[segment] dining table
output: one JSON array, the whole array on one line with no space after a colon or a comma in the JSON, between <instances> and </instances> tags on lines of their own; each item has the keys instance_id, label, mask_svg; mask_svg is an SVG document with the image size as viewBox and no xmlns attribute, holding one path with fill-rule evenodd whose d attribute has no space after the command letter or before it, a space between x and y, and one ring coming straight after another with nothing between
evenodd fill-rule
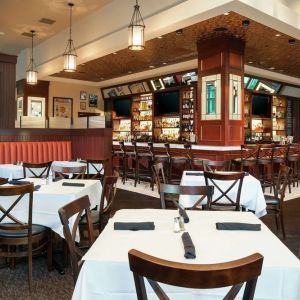
<instances>
[{"instance_id":1,"label":"dining table","mask_svg":"<svg viewBox=\"0 0 300 300\"><path fill-rule=\"evenodd\" d=\"M84 262L78 277L72 298L74 300L97 300L101 299L110 300L127 300L137 299L133 276L129 268L128 251L133 248L153 256L176 262L199 264L210 264L230 261L245 257L254 253L260 253L264 258L262 272L258 279L255 295L255 299L264 300L300 300L300 261L252 212L215 211L187 211L189 222L184 224L184 231L174 232L174 218L180 214L177 210L147 209L124 209L118 211L109 221L106 227L83 258ZM171 299L196 299L207 300L222 299L229 288L208 289L202 290L181 288L162 284L161 285ZM220 222L240 222L248 224L260 224L261 231L217 230L216 224ZM154 222L154 230L115 230L113 225L117 222L148 222ZM196 259L188 259L184 257L184 249L181 236L183 232L189 233L195 247ZM147 281L146 286L150 299L157 299Z\"/></svg>"},{"instance_id":2,"label":"dining table","mask_svg":"<svg viewBox=\"0 0 300 300\"><path fill-rule=\"evenodd\" d=\"M243 208L254 211L257 217L261 217L267 214L266 207L266 203L263 191L260 183L258 179L246 172L243 181L240 199L240 203ZM204 186L206 185L203 171L184 171L181 180L180 185L187 186ZM190 195L180 195L179 202L184 208L188 208L192 207L199 198L198 196ZM225 191L228 188L232 185L233 181L227 181L215 180L218 186ZM238 183L228 192L228 196L232 199L236 198L238 187ZM214 193L212 199L217 199L221 195L220 191L216 188L214 188ZM200 204L206 204L206 198ZM219 203L221 203L223 199L220 199ZM213 185L210 181L209 185ZM225 203L228 200L224 199Z\"/></svg>"},{"instance_id":3,"label":"dining table","mask_svg":"<svg viewBox=\"0 0 300 300\"><path fill-rule=\"evenodd\" d=\"M59 208L83 196L88 195L91 203L91 209L99 205L102 191L102 186L100 180L71 179L63 179L47 183L46 180L39 178L26 178L18 181L19 182L25 181L33 183L36 189L33 194L32 223L42 225L50 228L59 235L64 238L63 229L58 213ZM20 221L27 222L28 220L28 197L24 197L13 209L13 215L17 217ZM2 196L0 199L0 205L7 209L11 205L16 198L15 196ZM71 229L76 219L76 215L69 219ZM8 217L5 221L9 222Z\"/></svg>"},{"instance_id":4,"label":"dining table","mask_svg":"<svg viewBox=\"0 0 300 300\"><path fill-rule=\"evenodd\" d=\"M17 162L13 164L0 164L0 177L5 178L15 179L22 178L24 178L22 162ZM69 161L53 161L51 166L68 167L76 167L87 166L87 165L86 161L82 160L71 160ZM95 174L97 173L96 169L92 167L89 168L89 173L91 174ZM35 176L27 168L26 172L26 176L24 177L28 177ZM101 169L101 164L95 164L96 168ZM102 170L100 174L104 174L104 170ZM39 173L38 171L37 169L37 173ZM42 168L41 171L43 170ZM87 169L86 172L87 174Z\"/></svg>"}]
</instances>

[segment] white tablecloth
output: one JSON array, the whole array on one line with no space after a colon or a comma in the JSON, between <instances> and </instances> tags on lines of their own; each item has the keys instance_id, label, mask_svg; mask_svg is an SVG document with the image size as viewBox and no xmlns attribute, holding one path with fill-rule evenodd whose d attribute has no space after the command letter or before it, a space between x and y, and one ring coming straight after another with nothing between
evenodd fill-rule
<instances>
[{"instance_id":1,"label":"white tablecloth","mask_svg":"<svg viewBox=\"0 0 300 300\"><path fill-rule=\"evenodd\" d=\"M21 165L7 164L1 164L0 167L0 177L5 178L9 178L11 177L12 179L19 178L23 178L23 168ZM51 166L71 167L75 167L86 166L87 164L83 162L71 161L53 161ZM91 166L90 167L90 174L96 174L96 170ZM28 170L26 172L26 177L30 177L34 175ZM99 169L100 165L99 164L95 164L95 166ZM38 170L36 174L39 174ZM102 173L104 172L103 170Z\"/></svg>"},{"instance_id":2,"label":"white tablecloth","mask_svg":"<svg viewBox=\"0 0 300 300\"><path fill-rule=\"evenodd\" d=\"M101 184L99 180L62 180L45 185L42 185L43 181L42 179L32 178L28 178L23 180L34 182L34 185L41 185L41 186L40 190L33 193L33 224L37 224L46 226L50 228L58 234L63 237L63 228L58 213L58 209L81 196L88 195L91 203L91 207L94 207L100 203L102 188ZM28 220L28 201L22 199L14 209L13 214L22 221L27 222ZM0 204L5 208L9 207L14 201L15 197L0 197ZM85 183L85 187L62 186L62 182ZM69 220L71 229L76 218L76 217L76 216Z\"/></svg>"},{"instance_id":3,"label":"white tablecloth","mask_svg":"<svg viewBox=\"0 0 300 300\"><path fill-rule=\"evenodd\" d=\"M266 204L263 192L260 183L256 178L251 175L248 175L244 177L242 188L240 201L241 205L250 210L254 211L257 217L263 217L266 213ZM205 181L204 176L198 176L186 175L186 173L202 173L198 171L184 171L181 181L181 185L186 186L201 186L205 185ZM179 203L186 207L192 207L199 198L198 196L181 195L179 199ZM219 181L215 180L219 187L225 191L234 181ZM228 194L231 198L235 199L237 191L238 185L238 183ZM220 196L220 192L215 186L214 191L213 200ZM206 204L206 199L203 200L202 204ZM212 183L209 184L213 185Z\"/></svg>"},{"instance_id":4,"label":"white tablecloth","mask_svg":"<svg viewBox=\"0 0 300 300\"><path fill-rule=\"evenodd\" d=\"M278 238L253 214L249 212L192 211L188 212L190 223L184 225L190 234L195 246L197 258L193 260L184 259L184 251L181 239L181 233L173 233L173 218L179 214L176 210L164 210L142 209L140 210L119 210L84 257L85 262L79 275L73 295L73 300L105 300L121 300L136 299L133 276L129 269L128 256L128 251L133 248L161 258L179 262L196 263L217 263L237 259L259 251L264 257L262 274L259 278L256 290L255 299L264 300L300 300L300 262ZM191 290L167 286L165 290L171 299L199 299L203 300L222 299L226 289L202 290ZM155 221L155 231L113 231L113 225L114 221ZM261 223L262 231L217 231L214 223L223 221L257 223ZM152 295L149 299L158 299Z\"/></svg>"}]
</instances>

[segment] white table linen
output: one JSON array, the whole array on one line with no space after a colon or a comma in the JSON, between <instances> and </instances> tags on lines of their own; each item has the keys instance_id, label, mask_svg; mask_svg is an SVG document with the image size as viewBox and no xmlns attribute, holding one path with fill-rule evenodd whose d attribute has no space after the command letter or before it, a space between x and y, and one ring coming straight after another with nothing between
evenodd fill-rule
<instances>
[{"instance_id":1,"label":"white table linen","mask_svg":"<svg viewBox=\"0 0 300 300\"><path fill-rule=\"evenodd\" d=\"M22 165L6 164L1 164L0 167L0 177L5 178L10 178L14 179L19 178L23 178L23 169ZM51 166L70 167L75 167L86 166L87 164L83 162L71 161L53 161ZM90 174L96 174L96 170L92 167L90 165ZM30 177L34 175L28 170L26 170L26 177ZM96 168L100 168L100 164L95 164ZM41 173L37 169L37 174ZM102 170L101 175L105 172Z\"/></svg>"},{"instance_id":2,"label":"white table linen","mask_svg":"<svg viewBox=\"0 0 300 300\"><path fill-rule=\"evenodd\" d=\"M45 185L42 185L44 180L36 178L27 178L23 180L32 182L36 185L41 185L41 188L33 193L33 209L32 220L33 224L37 224L49 227L50 228L62 237L64 237L63 232L63 228L58 213L59 208L82 196L88 195L91 203L91 207L94 207L99 204L102 191L101 181L97 180L86 180L76 179L69 180L65 179ZM28 221L28 199L23 198L13 210L13 215L20 219L21 221L26 222ZM8 208L17 197L4 197L0 197L0 203L4 208ZM85 187L62 186L62 182L85 183ZM70 219L70 227L72 229L76 216Z\"/></svg>"},{"instance_id":3,"label":"white table linen","mask_svg":"<svg viewBox=\"0 0 300 300\"><path fill-rule=\"evenodd\" d=\"M190 234L196 249L196 259L189 260L184 258L184 250L180 233L173 233L173 218L179 214L174 210L157 210L151 209L127 210L118 211L84 257L85 262L80 272L73 295L73 300L92 300L106 299L123 300L136 299L133 276L129 268L128 257L128 251L133 248L161 258L179 262L194 263L219 263L244 257L256 252L261 253L264 257L263 269L258 281L255 295L255 299L264 300L288 300L300 300L300 262L278 238L253 214L249 212L192 211L188 211L191 223L185 224L185 228ZM163 286L171 299L200 299L204 300L221 299L228 289L198 290L177 288L179 287ZM155 225L155 231L113 231L113 225L114 221L125 222L154 221ZM261 223L262 231L217 231L215 222L230 222ZM147 284L150 295L149 299L157 299Z\"/></svg>"},{"instance_id":4,"label":"white table linen","mask_svg":"<svg viewBox=\"0 0 300 300\"><path fill-rule=\"evenodd\" d=\"M261 217L266 215L266 204L263 192L260 183L256 178L251 175L248 175L244 177L241 194L240 202L242 206L252 211L254 211L257 217ZM201 171L184 171L181 181L181 185L186 186L205 186L205 180L204 176L200 176L186 175L186 173L198 173ZM198 196L181 195L179 199L180 204L187 208L192 207L199 198ZM215 180L219 187L225 191L234 181L225 181ZM235 199L237 194L238 184L236 184L228 194L229 197ZM221 194L219 190L215 186L214 191L213 199L218 198ZM205 204L207 199L203 199L205 200L200 204ZM225 198L225 202L229 202ZM212 183L209 184L213 185ZM218 201L221 202L222 200Z\"/></svg>"}]
</instances>

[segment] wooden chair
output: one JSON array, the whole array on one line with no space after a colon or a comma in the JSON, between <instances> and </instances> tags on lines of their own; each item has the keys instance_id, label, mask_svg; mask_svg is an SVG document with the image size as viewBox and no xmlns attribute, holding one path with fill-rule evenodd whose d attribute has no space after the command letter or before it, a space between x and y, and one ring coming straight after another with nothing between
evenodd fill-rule
<instances>
[{"instance_id":1,"label":"wooden chair","mask_svg":"<svg viewBox=\"0 0 300 300\"><path fill-rule=\"evenodd\" d=\"M58 212L60 217L61 222L63 226L65 239L69 250L70 256L73 279L75 284L83 262L82 260L78 261L78 257L82 258L84 254L82 250L78 248L78 244L75 241L76 233L81 216L84 211L87 219L87 225L89 246L93 245L94 239L92 223L89 197L86 195L60 208ZM74 216L76 216L73 227L71 232L69 224L69 219Z\"/></svg>"},{"instance_id":2,"label":"wooden chair","mask_svg":"<svg viewBox=\"0 0 300 300\"><path fill-rule=\"evenodd\" d=\"M87 176L85 176L89 179L100 179L100 180L102 183L105 175L106 166L108 165L109 159L98 160L94 159L88 159L86 160L87 164Z\"/></svg>"},{"instance_id":3,"label":"wooden chair","mask_svg":"<svg viewBox=\"0 0 300 300\"><path fill-rule=\"evenodd\" d=\"M243 300L250 300L254 299L255 290L258 277L260 276L263 263L263 255L256 253L252 255L233 261L215 264L191 264L174 262L162 259L146 254L132 248L128 253L130 269L133 273L137 296L137 300L148 300L144 279L145 277L160 300L167 300L169 298L160 286L158 282L173 286L177 286L185 288L202 289L208 289L232 286L228 293L223 299L230 300L235 299L245 282L246 284L243 296Z\"/></svg>"},{"instance_id":4,"label":"wooden chair","mask_svg":"<svg viewBox=\"0 0 300 300\"><path fill-rule=\"evenodd\" d=\"M51 171L52 169L53 178L57 178L58 177L64 179L69 179L69 175L72 174L73 174L72 180L73 179L84 179L85 176L86 166L72 167L53 166L52 165Z\"/></svg>"},{"instance_id":5,"label":"wooden chair","mask_svg":"<svg viewBox=\"0 0 300 300\"><path fill-rule=\"evenodd\" d=\"M24 178L29 177L38 178L42 178L43 176L48 177L52 162L53 161L48 161L50 162L39 163L35 163L23 162L22 167L23 165L23 176ZM32 174L34 176L27 176L28 174Z\"/></svg>"},{"instance_id":6,"label":"wooden chair","mask_svg":"<svg viewBox=\"0 0 300 300\"><path fill-rule=\"evenodd\" d=\"M158 193L160 193L160 184L163 183L167 183L167 182L164 170L164 166L162 162L155 163L152 167L153 176L155 180L156 186L157 184Z\"/></svg>"},{"instance_id":7,"label":"wooden chair","mask_svg":"<svg viewBox=\"0 0 300 300\"><path fill-rule=\"evenodd\" d=\"M116 191L116 184L119 176L104 176L103 187L99 206L99 210L92 210L91 215L94 232L96 232L95 236L97 236L101 233L108 222L109 218L111 217L111 213L115 197ZM87 220L85 215L80 221L79 225L80 229L84 232L87 227ZM106 201L106 206L104 205Z\"/></svg>"},{"instance_id":8,"label":"wooden chair","mask_svg":"<svg viewBox=\"0 0 300 300\"><path fill-rule=\"evenodd\" d=\"M286 158L286 162L288 166L292 168L292 170L289 182L289 193L291 193L291 182L293 185L294 188L296 182L298 188L299 185L299 181L300 179L299 172L300 151L300 149L299 144L295 143L294 144L290 144L288 147Z\"/></svg>"},{"instance_id":9,"label":"wooden chair","mask_svg":"<svg viewBox=\"0 0 300 300\"><path fill-rule=\"evenodd\" d=\"M209 172L218 171L230 171L231 165L231 161L220 161L204 160L203 163L204 171L211 171Z\"/></svg>"},{"instance_id":10,"label":"wooden chair","mask_svg":"<svg viewBox=\"0 0 300 300\"><path fill-rule=\"evenodd\" d=\"M279 170L279 174L278 177L274 183L274 195L265 195L266 205L267 203L267 209L268 213L271 213L275 215L275 218L277 230L279 229L279 224L280 222L283 238L283 239L287 239L286 238L284 223L284 213L283 211L285 194L286 188L289 182L289 178L291 174L292 170L292 169L285 165L281 165Z\"/></svg>"},{"instance_id":11,"label":"wooden chair","mask_svg":"<svg viewBox=\"0 0 300 300\"><path fill-rule=\"evenodd\" d=\"M124 145L124 141L120 141L119 144L120 145L113 145L112 148L112 167L114 172L114 170L120 173L122 178L122 182L125 183L125 158Z\"/></svg>"},{"instance_id":12,"label":"wooden chair","mask_svg":"<svg viewBox=\"0 0 300 300\"><path fill-rule=\"evenodd\" d=\"M161 184L160 186L160 190L161 208L164 209L166 208L166 195L176 195L178 200L180 195L194 195L199 196L199 198L190 209L199 209L199 206L203 204L200 203L206 198L207 198L207 204L201 207L205 207L203 208L209 207L212 200L212 196L214 191L214 187L212 186L183 186L167 184ZM177 205L175 202L175 206L177 207ZM173 202L177 200L172 200Z\"/></svg>"},{"instance_id":13,"label":"wooden chair","mask_svg":"<svg viewBox=\"0 0 300 300\"><path fill-rule=\"evenodd\" d=\"M32 224L32 218L33 196L34 186L33 183L19 186L0 186L0 196L8 197L15 196L15 199L11 205L5 208L0 204L0 211L2 215L0 218L0 257L10 258L11 267L15 267L15 259L18 257L28 257L28 277L29 291L32 291L32 256L47 248L47 256L48 270L52 271L52 245L51 230L45 226ZM27 222L23 222L14 216L14 209L19 203L24 201L28 201L28 211ZM9 219L9 223L3 222L6 218Z\"/></svg>"},{"instance_id":14,"label":"wooden chair","mask_svg":"<svg viewBox=\"0 0 300 300\"><path fill-rule=\"evenodd\" d=\"M206 185L212 185L220 192L220 196L214 198L208 207L209 210L224 209L240 211L241 209L240 203L240 199L243 181L245 173L243 172L232 172L224 173L212 172L208 172L204 171L204 176ZM223 181L234 181L229 185L225 188L221 188L219 183L215 182L218 180ZM234 200L234 198L230 196L230 193L237 184L236 196Z\"/></svg>"},{"instance_id":15,"label":"wooden chair","mask_svg":"<svg viewBox=\"0 0 300 300\"><path fill-rule=\"evenodd\" d=\"M240 154L240 158L234 159L234 163L238 164L239 166L240 171L246 171L254 175L255 175L257 162L260 145L241 145Z\"/></svg>"}]
</instances>

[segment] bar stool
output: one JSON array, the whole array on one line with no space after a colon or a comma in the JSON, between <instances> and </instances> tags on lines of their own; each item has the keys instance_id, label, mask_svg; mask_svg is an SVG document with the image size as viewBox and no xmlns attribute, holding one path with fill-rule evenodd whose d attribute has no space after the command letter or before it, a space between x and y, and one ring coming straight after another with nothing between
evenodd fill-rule
<instances>
[{"instance_id":1,"label":"bar stool","mask_svg":"<svg viewBox=\"0 0 300 300\"><path fill-rule=\"evenodd\" d=\"M154 161L153 147L153 143L151 142L148 143L147 149L143 148L144 149L139 149L137 146L136 142L134 143L134 147L136 154L136 180L140 185L140 179L143 178L150 180L151 189L153 190L154 188L154 178L152 170L152 166ZM146 163L146 169L145 167L143 168L145 161Z\"/></svg>"},{"instance_id":2,"label":"bar stool","mask_svg":"<svg viewBox=\"0 0 300 300\"><path fill-rule=\"evenodd\" d=\"M191 145L189 144L184 145L185 153L184 155L180 155L172 154L170 150L170 145L168 144L167 152L169 156L169 166L168 179L168 183L179 184L180 184L181 179L182 175L182 172L187 169L190 169L190 165L191 157L190 155Z\"/></svg>"},{"instance_id":3,"label":"bar stool","mask_svg":"<svg viewBox=\"0 0 300 300\"><path fill-rule=\"evenodd\" d=\"M258 154L260 146L258 145L241 145L240 154L240 158L235 159L233 160L233 164L237 164L239 166L239 170L247 172L254 176L257 172L257 164Z\"/></svg>"},{"instance_id":4,"label":"bar stool","mask_svg":"<svg viewBox=\"0 0 300 300\"><path fill-rule=\"evenodd\" d=\"M271 181L274 182L277 177L278 179L279 173L280 165L285 164L287 159L288 145L273 145L272 161L272 165L271 172L272 170L271 177Z\"/></svg>"},{"instance_id":5,"label":"bar stool","mask_svg":"<svg viewBox=\"0 0 300 300\"><path fill-rule=\"evenodd\" d=\"M295 183L297 183L297 188L299 185L299 178L300 180L299 173L299 162L300 152L300 148L298 143L295 143L288 145L288 148L286 156L286 162L288 166L292 169L288 185L289 187L289 193L291 193L291 183L293 183L293 187L295 187Z\"/></svg>"},{"instance_id":6,"label":"bar stool","mask_svg":"<svg viewBox=\"0 0 300 300\"><path fill-rule=\"evenodd\" d=\"M136 143L136 141L132 141L132 144L133 148L129 146L130 147L126 146L123 142L124 160L124 182L122 183L125 183L128 177L132 177L134 180L134 185L136 188L137 178L137 167L136 169L137 163Z\"/></svg>"},{"instance_id":7,"label":"bar stool","mask_svg":"<svg viewBox=\"0 0 300 300\"><path fill-rule=\"evenodd\" d=\"M117 171L121 176L122 178L122 182L125 183L125 176L124 178L125 170L125 154L123 148L124 150L124 141L120 141L119 144L120 145L112 145L112 167L113 171ZM116 161L117 159L117 163L116 165Z\"/></svg>"},{"instance_id":8,"label":"bar stool","mask_svg":"<svg viewBox=\"0 0 300 300\"><path fill-rule=\"evenodd\" d=\"M150 150L153 154L154 158L153 159L154 164L156 164L160 162L163 164L163 167L166 172L167 175L169 171L170 158L169 160L169 144L167 143L164 144L164 153L161 153L162 151L159 152L154 150L153 143L148 143Z\"/></svg>"},{"instance_id":9,"label":"bar stool","mask_svg":"<svg viewBox=\"0 0 300 300\"><path fill-rule=\"evenodd\" d=\"M273 145L263 145L259 147L257 162L258 169L258 173L257 177L261 184L263 190L264 192L266 187L270 187L270 192L272 191L273 183L272 179L273 169L273 149L274 149Z\"/></svg>"}]
</instances>

